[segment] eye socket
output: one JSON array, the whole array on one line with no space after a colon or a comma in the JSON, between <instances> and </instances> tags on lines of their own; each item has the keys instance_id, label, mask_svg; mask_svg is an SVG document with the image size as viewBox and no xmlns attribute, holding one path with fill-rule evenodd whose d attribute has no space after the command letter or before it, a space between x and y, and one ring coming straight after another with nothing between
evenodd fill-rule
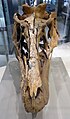
<instances>
[{"instance_id":1,"label":"eye socket","mask_svg":"<svg viewBox=\"0 0 70 119\"><path fill-rule=\"evenodd\" d=\"M41 49L45 49L46 38L45 35L42 35L40 38L40 40L39 45Z\"/></svg>"},{"instance_id":2,"label":"eye socket","mask_svg":"<svg viewBox=\"0 0 70 119\"><path fill-rule=\"evenodd\" d=\"M38 47L39 51L38 49L40 55L41 51L44 56L44 58L48 59L47 54L46 48L48 47L48 43L46 39L45 35L43 35L40 37L39 48Z\"/></svg>"},{"instance_id":3,"label":"eye socket","mask_svg":"<svg viewBox=\"0 0 70 119\"><path fill-rule=\"evenodd\" d=\"M21 40L21 52L22 56L25 55L28 59L28 46L27 42L25 38L26 37L22 35Z\"/></svg>"}]
</instances>

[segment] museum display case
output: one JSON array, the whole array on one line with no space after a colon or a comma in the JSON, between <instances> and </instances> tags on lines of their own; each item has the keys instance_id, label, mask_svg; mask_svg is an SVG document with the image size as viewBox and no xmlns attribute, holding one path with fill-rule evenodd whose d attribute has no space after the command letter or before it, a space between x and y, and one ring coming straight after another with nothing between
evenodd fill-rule
<instances>
[{"instance_id":1,"label":"museum display case","mask_svg":"<svg viewBox=\"0 0 70 119\"><path fill-rule=\"evenodd\" d=\"M69 46L70 38L70 15L69 11L70 1L66 0L28 0L0 0L0 85L1 83L0 88L1 92L0 95L0 99L4 99L0 101L0 117L7 118L19 118L27 119L35 118L46 119L46 117L49 119L60 118L59 112L62 114L63 118L67 117L70 113L68 115L69 107L69 101L66 99L69 99L69 71L70 73L69 66L69 62L70 62L69 58L70 54L69 52L70 44ZM4 111L4 116L3 114Z\"/></svg>"}]
</instances>

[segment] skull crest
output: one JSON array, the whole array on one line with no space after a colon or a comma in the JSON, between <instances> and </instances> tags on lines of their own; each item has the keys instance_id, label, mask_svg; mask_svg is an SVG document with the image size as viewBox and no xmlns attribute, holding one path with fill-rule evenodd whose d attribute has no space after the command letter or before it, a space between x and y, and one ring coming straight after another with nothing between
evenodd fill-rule
<instances>
[{"instance_id":1,"label":"skull crest","mask_svg":"<svg viewBox=\"0 0 70 119\"><path fill-rule=\"evenodd\" d=\"M21 82L21 91L22 99L24 103L25 108L27 112L33 112L31 113L38 112L43 109L44 106L48 103L49 93L49 86L48 79L50 62L52 51L55 46L56 48L59 35L57 29L56 17L56 13L54 12L53 12L50 14L49 14L45 11L46 7L46 4L42 3L44 4L41 4L36 7L31 7L27 5L22 5L22 6L24 13L22 16L18 14L19 13L14 14L14 24L13 37L13 41L15 48L16 52L16 56L18 60L19 61L22 78L20 82Z\"/></svg>"}]
</instances>

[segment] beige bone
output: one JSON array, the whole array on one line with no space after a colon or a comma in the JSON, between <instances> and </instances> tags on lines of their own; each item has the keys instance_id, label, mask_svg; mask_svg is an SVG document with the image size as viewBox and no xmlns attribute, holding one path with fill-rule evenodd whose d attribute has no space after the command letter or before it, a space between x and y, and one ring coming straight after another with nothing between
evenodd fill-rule
<instances>
[{"instance_id":1,"label":"beige bone","mask_svg":"<svg viewBox=\"0 0 70 119\"><path fill-rule=\"evenodd\" d=\"M51 55L54 47L56 47L58 42L59 35L57 31L57 26L56 17L57 17L55 12L53 12L49 15L45 10L46 8L46 4L42 3L44 4L41 4L36 7L31 7L27 5L22 5L24 12L24 13L21 17L20 14L18 18L17 13L14 16L14 26L13 37L13 41L16 51L16 55L18 59L20 67L22 77L21 82L21 93L22 99L24 103L25 108L27 112L30 112L35 113L33 112L38 112L43 109L44 106L48 103L49 95L49 79L48 81L49 74L49 70ZM27 55L22 55L21 48L21 37L24 36L27 43L29 49L28 53L28 57L25 56ZM49 33L51 40L50 42L47 41L45 29L46 25L49 29ZM19 36L17 29L19 28L24 28L24 30L20 30L20 37L18 42L17 40L17 33ZM40 41L42 46L43 44L44 46L44 48L40 46ZM40 40L43 38L44 38L42 41ZM23 40L24 42L24 39Z\"/></svg>"}]
</instances>

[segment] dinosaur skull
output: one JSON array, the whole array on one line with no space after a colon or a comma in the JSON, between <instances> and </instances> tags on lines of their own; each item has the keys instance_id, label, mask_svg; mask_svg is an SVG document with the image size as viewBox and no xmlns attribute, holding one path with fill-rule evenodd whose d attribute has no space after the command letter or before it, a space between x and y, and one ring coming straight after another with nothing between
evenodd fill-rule
<instances>
[{"instance_id":1,"label":"dinosaur skull","mask_svg":"<svg viewBox=\"0 0 70 119\"><path fill-rule=\"evenodd\" d=\"M37 112L41 110L48 102L49 94L49 88L48 79L50 62L52 51L55 46L57 46L58 34L56 26L56 13L54 12L49 15L45 10L46 8L46 4L41 4L36 7L31 7L27 5L23 5L24 14L21 17L17 12L14 16L14 23L13 40L16 51L16 55L20 65L21 75L22 75L21 84L21 91L22 99L24 103L25 108L27 112ZM49 42L48 40L50 37L51 41ZM46 29L48 29L47 31L46 33Z\"/></svg>"}]
</instances>

